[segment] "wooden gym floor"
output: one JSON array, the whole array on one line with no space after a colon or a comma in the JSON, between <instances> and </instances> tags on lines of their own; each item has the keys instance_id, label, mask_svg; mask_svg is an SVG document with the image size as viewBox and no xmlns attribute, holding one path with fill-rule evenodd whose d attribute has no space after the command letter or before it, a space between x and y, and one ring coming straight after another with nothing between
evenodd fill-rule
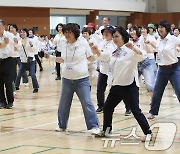
<instances>
[{"instance_id":1,"label":"wooden gym floor","mask_svg":"<svg viewBox=\"0 0 180 154\"><path fill-rule=\"evenodd\" d=\"M136 134L142 138L143 134L133 116L124 116L125 108L122 102L118 105L115 111L113 121L113 135L116 135L117 143L113 146L110 141L106 148L104 138L96 138L89 133L86 129L84 118L81 105L76 95L74 95L73 103L71 109L68 128L69 132L62 133L54 131L57 126L57 112L61 81L55 81L55 74L52 74L55 65L43 59L44 72L37 72L37 75L40 86L39 92L36 94L32 93L33 89L32 88L31 79L29 78L30 83L29 87L20 86L20 89L17 93L17 97L15 100L13 109L0 109L0 122L1 126L0 139L0 153L15 154L37 154L41 153L48 154L85 154L83 153L92 154L96 153L98 154L109 153L132 154L150 154L160 153L165 154L179 154L180 138L180 105L177 99L172 96L173 92L170 83L167 87L163 97L159 115L155 120L149 121L150 125L163 122L164 123L173 122L177 127L176 134L172 145L168 149L161 151L150 151L145 148L145 144L138 139L135 138L127 140L123 139L130 134L132 130L136 128ZM150 107L150 98L147 94L144 84L142 82L140 90L140 105L144 114L147 115ZM91 92L92 101L97 109L96 100L96 88L94 85ZM98 114L101 129L102 127L102 114ZM166 133L171 132L167 127ZM133 141L133 144L129 143Z\"/></svg>"}]
</instances>

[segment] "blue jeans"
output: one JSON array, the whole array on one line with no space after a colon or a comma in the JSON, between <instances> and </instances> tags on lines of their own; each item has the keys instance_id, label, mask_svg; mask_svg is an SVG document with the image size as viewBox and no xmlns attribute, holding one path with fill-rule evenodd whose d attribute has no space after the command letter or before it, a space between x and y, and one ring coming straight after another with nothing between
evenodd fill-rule
<instances>
[{"instance_id":1,"label":"blue jeans","mask_svg":"<svg viewBox=\"0 0 180 154\"><path fill-rule=\"evenodd\" d=\"M15 82L17 75L17 64L19 68L20 68L22 64L20 58L21 57L17 57L13 59L15 59L15 65L16 69L15 67L15 73L14 82ZM28 77L26 72L25 71L22 75L23 83L28 83Z\"/></svg>"},{"instance_id":2,"label":"blue jeans","mask_svg":"<svg viewBox=\"0 0 180 154\"><path fill-rule=\"evenodd\" d=\"M148 92L152 92L154 91L154 87L156 74L155 75L156 70L156 66L155 61L156 60L147 58L146 59L138 63L138 70L139 78L142 74L144 76L145 82Z\"/></svg>"},{"instance_id":3,"label":"blue jeans","mask_svg":"<svg viewBox=\"0 0 180 154\"><path fill-rule=\"evenodd\" d=\"M29 69L30 75L32 79L33 87L34 89L38 89L39 87L35 72L35 61L31 61L27 63L22 63L19 70L18 75L16 79L15 86L19 88L21 78L24 73L27 69Z\"/></svg>"},{"instance_id":4,"label":"blue jeans","mask_svg":"<svg viewBox=\"0 0 180 154\"><path fill-rule=\"evenodd\" d=\"M86 125L88 130L90 129L99 127L97 115L94 107L91 101L90 94L90 88L89 81L89 77L85 77L87 78L84 78L76 80L71 80L63 78L62 79L61 92L59 105L58 110L58 120L59 128L66 129L67 129L67 125L69 117L70 109L74 92L76 92L77 95L81 103L83 110L84 115L85 117Z\"/></svg>"},{"instance_id":5,"label":"blue jeans","mask_svg":"<svg viewBox=\"0 0 180 154\"><path fill-rule=\"evenodd\" d=\"M168 82L169 81L170 81L174 89L176 94L179 101L180 103L180 65L177 63L176 65L171 67L159 66L159 67L156 80L155 85L154 91L151 103L151 108L149 112L154 115L158 115L159 110L160 106L160 104L165 88Z\"/></svg>"}]
</instances>

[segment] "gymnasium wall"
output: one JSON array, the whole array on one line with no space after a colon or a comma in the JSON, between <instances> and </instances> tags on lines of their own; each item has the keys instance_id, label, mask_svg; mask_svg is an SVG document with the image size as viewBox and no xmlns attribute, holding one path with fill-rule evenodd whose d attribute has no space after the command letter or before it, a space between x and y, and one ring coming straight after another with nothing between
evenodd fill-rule
<instances>
[{"instance_id":1,"label":"gymnasium wall","mask_svg":"<svg viewBox=\"0 0 180 154\"><path fill-rule=\"evenodd\" d=\"M180 26L179 23L180 25L180 13L132 13L131 16L128 17L128 22L130 22L137 25L145 25L149 23L156 23L160 20L164 19L168 21L169 23L173 23L177 26Z\"/></svg>"},{"instance_id":2,"label":"gymnasium wall","mask_svg":"<svg viewBox=\"0 0 180 154\"><path fill-rule=\"evenodd\" d=\"M6 24L13 23L17 24L19 28L25 27L27 28L38 27L38 32L36 32L40 35L44 34L49 35L50 31L50 9L48 8L35 8L17 7L0 7L0 18L4 19Z\"/></svg>"}]
</instances>

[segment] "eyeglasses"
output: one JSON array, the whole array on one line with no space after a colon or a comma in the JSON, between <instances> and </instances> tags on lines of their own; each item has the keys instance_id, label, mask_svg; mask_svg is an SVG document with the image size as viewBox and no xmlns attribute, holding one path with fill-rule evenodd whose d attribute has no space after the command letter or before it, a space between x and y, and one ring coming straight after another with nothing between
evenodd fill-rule
<instances>
[{"instance_id":1,"label":"eyeglasses","mask_svg":"<svg viewBox=\"0 0 180 154\"><path fill-rule=\"evenodd\" d=\"M64 34L71 34L73 32L71 31L65 31Z\"/></svg>"}]
</instances>

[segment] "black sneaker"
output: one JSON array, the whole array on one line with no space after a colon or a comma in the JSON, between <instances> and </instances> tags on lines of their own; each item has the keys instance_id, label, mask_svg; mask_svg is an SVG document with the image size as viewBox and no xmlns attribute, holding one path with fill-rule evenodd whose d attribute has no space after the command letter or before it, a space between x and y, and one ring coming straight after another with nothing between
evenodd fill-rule
<instances>
[{"instance_id":1,"label":"black sneaker","mask_svg":"<svg viewBox=\"0 0 180 154\"><path fill-rule=\"evenodd\" d=\"M103 107L97 107L99 108L95 111L98 113L102 113L103 111Z\"/></svg>"},{"instance_id":2,"label":"black sneaker","mask_svg":"<svg viewBox=\"0 0 180 154\"><path fill-rule=\"evenodd\" d=\"M6 108L8 109L12 109L13 107L13 103L8 103L10 104L7 104Z\"/></svg>"},{"instance_id":3,"label":"black sneaker","mask_svg":"<svg viewBox=\"0 0 180 154\"><path fill-rule=\"evenodd\" d=\"M15 87L16 91L20 90L19 89L19 87Z\"/></svg>"},{"instance_id":4,"label":"black sneaker","mask_svg":"<svg viewBox=\"0 0 180 154\"><path fill-rule=\"evenodd\" d=\"M33 92L33 93L37 93L38 91L38 89L34 89Z\"/></svg>"},{"instance_id":5,"label":"black sneaker","mask_svg":"<svg viewBox=\"0 0 180 154\"><path fill-rule=\"evenodd\" d=\"M5 109L6 107L6 105L0 105L0 109Z\"/></svg>"},{"instance_id":6,"label":"black sneaker","mask_svg":"<svg viewBox=\"0 0 180 154\"><path fill-rule=\"evenodd\" d=\"M61 77L58 77L54 80L61 80Z\"/></svg>"},{"instance_id":7,"label":"black sneaker","mask_svg":"<svg viewBox=\"0 0 180 154\"><path fill-rule=\"evenodd\" d=\"M43 68L40 68L40 72L43 71Z\"/></svg>"},{"instance_id":8,"label":"black sneaker","mask_svg":"<svg viewBox=\"0 0 180 154\"><path fill-rule=\"evenodd\" d=\"M132 112L130 111L132 110L126 110L125 115L126 116L130 116Z\"/></svg>"}]
</instances>

